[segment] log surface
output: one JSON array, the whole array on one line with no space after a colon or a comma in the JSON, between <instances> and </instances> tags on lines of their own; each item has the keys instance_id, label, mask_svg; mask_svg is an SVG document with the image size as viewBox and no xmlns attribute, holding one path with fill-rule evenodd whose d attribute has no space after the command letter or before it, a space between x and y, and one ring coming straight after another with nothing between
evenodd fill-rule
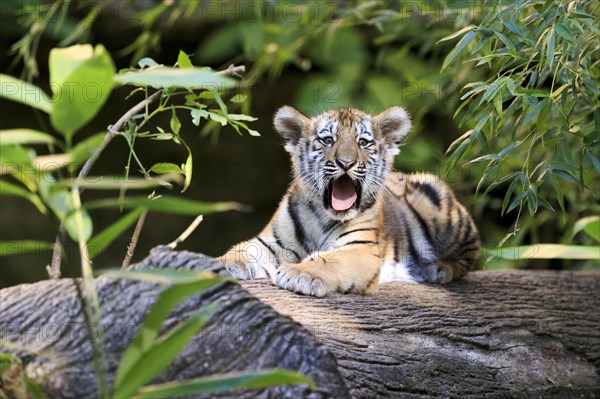
<instances>
[{"instance_id":1,"label":"log surface","mask_svg":"<svg viewBox=\"0 0 600 399\"><path fill-rule=\"evenodd\" d=\"M600 398L600 274L596 272L506 271L480 271L468 274L465 279L445 286L401 283L384 283L375 296L340 295L317 299L278 290L266 281L242 282L243 287L282 314L288 315L312 331L318 339L332 350L352 396L358 398L465 398Z\"/></svg>"},{"instance_id":2,"label":"log surface","mask_svg":"<svg viewBox=\"0 0 600 399\"><path fill-rule=\"evenodd\" d=\"M224 282L188 299L177 306L162 326L162 333L166 333L207 305L215 301L219 304L207 324L178 357L154 382L158 383L199 377L235 371L280 368L295 370L312 377L318 389L312 393L307 386L301 385L250 391L230 391L220 395L210 394L206 398L226 397L245 398L348 398L347 390L329 350L300 325L289 318L281 316L233 282ZM81 399L96 397L97 390L92 347L82 310L79 280L63 279L16 286L0 290L0 351L16 354L23 362L26 375L41 386L49 397ZM152 283L101 276L96 281L102 316L100 331L104 333L108 367L108 378L111 385L123 351L135 335L141 322L164 287ZM140 269L151 267L190 270L210 270L218 274L227 274L222 264L204 255L187 252L172 252L163 246L152 251L150 256L131 268ZM0 381L0 398L19 396L10 391L6 381Z\"/></svg>"},{"instance_id":3,"label":"log surface","mask_svg":"<svg viewBox=\"0 0 600 399\"><path fill-rule=\"evenodd\" d=\"M335 295L324 298L313 298L278 289L265 280L220 284L181 303L163 325L163 332L167 332L209 303L218 300L219 305L206 328L199 333L176 360L153 382L164 382L233 371L278 367L300 371L314 378L318 388L314 393L305 386L282 387L259 391L231 392L206 397L259 398L382 398L600 398L600 273L504 271L470 273L464 280L444 286L395 283L384 284L374 296ZM96 386L92 350L83 315L78 280L65 279L15 286L0 291L0 350L16 354L23 361L26 375L40 384L50 397L83 398L96 396ZM97 281L107 356L109 383L113 377L122 353L163 287L144 282L99 277ZM221 264L206 256L187 252L173 252L161 247L133 268L157 267L179 269L211 270L219 274L225 273ZM0 392L7 390L6 381L0 381Z\"/></svg>"}]
</instances>

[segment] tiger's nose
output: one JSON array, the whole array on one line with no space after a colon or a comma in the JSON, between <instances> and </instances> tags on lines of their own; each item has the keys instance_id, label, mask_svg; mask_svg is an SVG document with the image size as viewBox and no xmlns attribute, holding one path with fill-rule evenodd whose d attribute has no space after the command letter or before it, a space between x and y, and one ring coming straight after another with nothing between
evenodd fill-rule
<instances>
[{"instance_id":1,"label":"tiger's nose","mask_svg":"<svg viewBox=\"0 0 600 399\"><path fill-rule=\"evenodd\" d=\"M355 160L347 158L338 158L337 157L336 162L342 169L347 170L351 168L356 162Z\"/></svg>"}]
</instances>

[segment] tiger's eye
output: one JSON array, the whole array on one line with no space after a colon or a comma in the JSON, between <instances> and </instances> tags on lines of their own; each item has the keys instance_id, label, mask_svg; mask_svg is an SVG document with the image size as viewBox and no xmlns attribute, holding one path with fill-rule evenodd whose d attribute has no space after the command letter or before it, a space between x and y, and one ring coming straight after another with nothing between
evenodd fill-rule
<instances>
[{"instance_id":1,"label":"tiger's eye","mask_svg":"<svg viewBox=\"0 0 600 399\"><path fill-rule=\"evenodd\" d=\"M364 139L360 139L358 142L358 143L361 147L365 147L369 145L371 143L368 140Z\"/></svg>"},{"instance_id":2,"label":"tiger's eye","mask_svg":"<svg viewBox=\"0 0 600 399\"><path fill-rule=\"evenodd\" d=\"M332 145L334 141L332 137L325 137L320 140L323 144L328 146Z\"/></svg>"}]
</instances>

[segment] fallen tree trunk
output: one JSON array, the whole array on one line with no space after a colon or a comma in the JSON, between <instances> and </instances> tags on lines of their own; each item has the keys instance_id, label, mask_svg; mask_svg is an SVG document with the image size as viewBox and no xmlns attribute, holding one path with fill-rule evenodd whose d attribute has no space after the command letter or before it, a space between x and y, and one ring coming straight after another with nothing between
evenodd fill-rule
<instances>
[{"instance_id":1,"label":"fallen tree trunk","mask_svg":"<svg viewBox=\"0 0 600 399\"><path fill-rule=\"evenodd\" d=\"M99 332L103 333L107 357L108 381L111 385L123 351L135 335L141 322L164 287L152 283L101 276L96 281L102 317L101 327L96 326L90 335L82 310L81 281L71 279L54 280L11 287L0 291L0 352L9 352L21 359L26 376L39 385L51 397L80 399L96 397L97 391L92 347L89 336L96 339ZM166 333L210 303L218 301L218 305L207 324L192 340L177 358L154 382L159 383L237 371L276 368L295 370L312 377L318 388L312 393L307 386L290 386L242 392L238 391L206 395L207 398L227 397L244 398L331 398L348 398L347 389L337 369L335 360L327 348L315 340L307 330L287 317L283 317L244 290L236 283L224 282L194 296L178 305L164 323L161 333ZM151 251L151 256L131 268L140 269L151 267L187 270L209 270L222 275L227 274L221 263L201 254L171 251L164 246ZM0 390L0 397L19 397L5 377Z\"/></svg>"},{"instance_id":2,"label":"fallen tree trunk","mask_svg":"<svg viewBox=\"0 0 600 399\"><path fill-rule=\"evenodd\" d=\"M450 397L517 398L521 397L590 398L600 395L599 369L600 365L600 273L532 272L478 272L468 275L465 280L446 286L417 285L396 283L384 284L375 296L339 295L318 299L280 290L265 281L243 282L242 287L227 282L189 299L177 307L164 325L164 333L208 303L219 299L220 304L208 325L155 382L163 382L232 371L279 367L300 371L313 377L319 390L310 393L306 386L282 387L259 391L227 393L220 397L348 397L364 398L387 397ZM96 391L92 350L83 317L77 280L64 279L17 286L0 291L0 350L16 354L24 362L26 375L40 384L51 397L93 397ZM101 277L97 279L108 360L108 373L111 380L122 353L161 289L155 284ZM158 267L181 269L207 269L223 274L221 265L206 256L160 248L133 268ZM276 313L287 314L304 327Z\"/></svg>"},{"instance_id":3,"label":"fallen tree trunk","mask_svg":"<svg viewBox=\"0 0 600 399\"><path fill-rule=\"evenodd\" d=\"M279 312L290 316L313 332L334 354L352 397L361 398L465 397L484 398L600 398L600 274L595 272L499 271L470 273L464 280L443 286L392 283L384 284L375 296L342 295L327 297L319 300L278 290L267 282L243 282L243 287Z\"/></svg>"}]
</instances>

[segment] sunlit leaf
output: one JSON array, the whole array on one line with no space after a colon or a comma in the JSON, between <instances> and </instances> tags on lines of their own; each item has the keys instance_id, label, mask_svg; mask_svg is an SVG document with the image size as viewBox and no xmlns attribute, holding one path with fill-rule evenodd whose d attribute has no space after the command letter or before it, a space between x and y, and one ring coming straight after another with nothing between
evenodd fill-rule
<instances>
[{"instance_id":1,"label":"sunlit leaf","mask_svg":"<svg viewBox=\"0 0 600 399\"><path fill-rule=\"evenodd\" d=\"M117 83L124 85L129 84L143 86L150 86L156 88L182 88L214 90L223 90L234 86L236 81L233 79L212 71L200 68L174 68L161 66L159 67L132 72L126 72L115 76L114 79Z\"/></svg>"},{"instance_id":2,"label":"sunlit leaf","mask_svg":"<svg viewBox=\"0 0 600 399\"><path fill-rule=\"evenodd\" d=\"M600 260L600 246L587 246L571 245L549 244L533 244L523 246L502 248L500 249L485 249L485 255L510 260L533 259L596 259Z\"/></svg>"},{"instance_id":3,"label":"sunlit leaf","mask_svg":"<svg viewBox=\"0 0 600 399\"><path fill-rule=\"evenodd\" d=\"M40 110L50 114L52 108L52 103L49 95L45 93L42 89L32 84L16 78L10 75L0 74L0 96L10 100L18 102Z\"/></svg>"},{"instance_id":4,"label":"sunlit leaf","mask_svg":"<svg viewBox=\"0 0 600 399\"><path fill-rule=\"evenodd\" d=\"M113 208L124 208L128 209L142 207L155 211L166 213L189 215L209 214L210 213L227 211L232 210L244 210L245 208L240 204L233 202L219 202L213 203L196 201L178 197L166 196L162 196L155 199L150 199L146 197L130 197L120 200L117 198L110 198L90 201L84 206L88 209Z\"/></svg>"},{"instance_id":5,"label":"sunlit leaf","mask_svg":"<svg viewBox=\"0 0 600 399\"><path fill-rule=\"evenodd\" d=\"M56 139L50 135L33 129L11 129L9 130L0 130L0 146L19 144L52 144L56 143Z\"/></svg>"}]
</instances>

